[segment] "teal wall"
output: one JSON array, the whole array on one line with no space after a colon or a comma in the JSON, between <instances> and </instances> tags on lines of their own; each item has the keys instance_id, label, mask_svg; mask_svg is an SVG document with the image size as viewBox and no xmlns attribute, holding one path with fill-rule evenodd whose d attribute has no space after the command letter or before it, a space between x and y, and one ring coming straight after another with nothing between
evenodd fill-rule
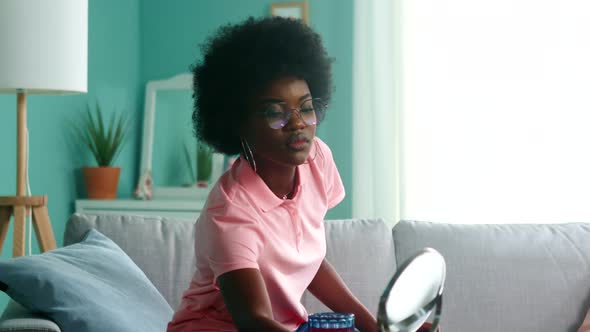
<instances>
[{"instance_id":1,"label":"teal wall","mask_svg":"<svg viewBox=\"0 0 590 332\"><path fill-rule=\"evenodd\" d=\"M187 70L199 54L199 44L221 24L238 21L249 16L269 15L271 0L125 0L89 0L89 31L88 94L72 96L29 96L28 101L28 125L30 133L30 182L33 195L44 194L49 195L49 211L58 246L62 246L62 236L67 218L74 211L74 199L84 196L84 189L80 175L80 167L94 164L90 155L82 150L78 142L72 139L68 122L79 118L87 103L99 100L106 115L114 111L127 111L134 119L129 140L115 163L122 168L118 197L130 197L136 183L140 157L144 86L148 80L162 79ZM309 0L311 26L322 35L329 54L335 58L334 75L336 89L327 119L319 130L319 134L331 147L345 186L349 193L352 183L351 131L352 126L352 30L353 0ZM16 186L16 96L0 94L0 155L4 157L0 163L0 195L14 195ZM352 216L350 195L341 204L328 213L328 218L346 218ZM12 249L12 226L3 249L2 258L10 257ZM0 293L0 309L4 307L8 297ZM35 240L32 251L38 252Z\"/></svg>"},{"instance_id":2,"label":"teal wall","mask_svg":"<svg viewBox=\"0 0 590 332\"><path fill-rule=\"evenodd\" d=\"M141 7L142 13L141 76L144 83L150 80L167 78L181 72L189 72L189 67L201 55L199 45L218 27L229 22L237 22L251 16L260 16L269 15L271 3L280 1L260 0L239 1L235 0L214 0L206 1L184 0L163 1L157 0L144 0ZM351 137L352 125L352 36L353 0L309 0L310 25L322 36L329 54L336 59L333 70L336 90L326 120L321 126L318 134L331 148L345 186L349 194L342 203L329 212L327 218L347 218L351 216L352 157L351 152L352 141Z\"/></svg>"}]
</instances>

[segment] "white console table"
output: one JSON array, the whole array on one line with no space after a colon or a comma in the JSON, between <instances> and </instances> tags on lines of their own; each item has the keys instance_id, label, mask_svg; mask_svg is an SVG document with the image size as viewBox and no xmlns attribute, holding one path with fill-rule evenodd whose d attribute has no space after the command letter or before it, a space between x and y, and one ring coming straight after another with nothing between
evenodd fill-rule
<instances>
[{"instance_id":1,"label":"white console table","mask_svg":"<svg viewBox=\"0 0 590 332\"><path fill-rule=\"evenodd\" d=\"M127 199L105 200L98 200L80 199L75 201L75 212L80 213L95 214L99 213L118 214L130 214L156 216L191 219L197 219L205 203L205 200L141 200Z\"/></svg>"}]
</instances>

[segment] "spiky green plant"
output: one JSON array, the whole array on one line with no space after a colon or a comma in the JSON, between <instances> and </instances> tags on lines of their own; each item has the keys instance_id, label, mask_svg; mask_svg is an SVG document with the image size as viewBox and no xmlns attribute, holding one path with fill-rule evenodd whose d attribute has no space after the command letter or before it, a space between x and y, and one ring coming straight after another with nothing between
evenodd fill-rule
<instances>
[{"instance_id":1,"label":"spiky green plant","mask_svg":"<svg viewBox=\"0 0 590 332\"><path fill-rule=\"evenodd\" d=\"M99 167L104 167L111 166L121 150L127 137L127 133L129 128L129 122L127 117L123 114L119 115L113 114L107 127L99 104L97 101L96 108L94 116L88 104L82 125L77 128L79 137L86 147L88 147Z\"/></svg>"},{"instance_id":2,"label":"spiky green plant","mask_svg":"<svg viewBox=\"0 0 590 332\"><path fill-rule=\"evenodd\" d=\"M211 177L212 173L212 149L208 146L201 142L199 142L197 153L197 176L196 174L197 181L209 181Z\"/></svg>"},{"instance_id":3,"label":"spiky green plant","mask_svg":"<svg viewBox=\"0 0 590 332\"><path fill-rule=\"evenodd\" d=\"M213 149L209 146L202 142L198 141L197 142L196 169L196 175L194 172L193 162L194 154L192 156L186 143L184 145L184 151L185 161L188 169L190 170L189 175L193 184L200 181L209 181L211 177L212 173L212 159Z\"/></svg>"},{"instance_id":4,"label":"spiky green plant","mask_svg":"<svg viewBox=\"0 0 590 332\"><path fill-rule=\"evenodd\" d=\"M193 156L191 156L191 152L190 152L187 144L185 141L184 148L184 154L185 160L190 178L190 184L193 185L196 183L196 179L194 171L195 167L193 165L192 160Z\"/></svg>"}]
</instances>

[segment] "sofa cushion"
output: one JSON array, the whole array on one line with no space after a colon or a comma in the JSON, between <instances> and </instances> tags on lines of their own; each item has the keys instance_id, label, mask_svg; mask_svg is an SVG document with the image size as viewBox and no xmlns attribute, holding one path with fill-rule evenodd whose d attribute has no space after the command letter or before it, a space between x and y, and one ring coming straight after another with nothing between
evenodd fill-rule
<instances>
[{"instance_id":1,"label":"sofa cushion","mask_svg":"<svg viewBox=\"0 0 590 332\"><path fill-rule=\"evenodd\" d=\"M73 214L67 222L64 238L64 245L78 242L90 228L95 228L115 242L135 263L146 275L168 302L173 309L177 308L180 303L182 294L188 287L195 270L194 237L194 220L146 216L101 214L95 215Z\"/></svg>"},{"instance_id":2,"label":"sofa cushion","mask_svg":"<svg viewBox=\"0 0 590 332\"><path fill-rule=\"evenodd\" d=\"M5 310L0 317L0 332L14 332L18 331L37 332L62 332L62 330L51 320L46 316L39 313L33 313L19 304L10 300Z\"/></svg>"},{"instance_id":3,"label":"sofa cushion","mask_svg":"<svg viewBox=\"0 0 590 332\"><path fill-rule=\"evenodd\" d=\"M576 331L590 304L590 223L545 225L507 224L472 225L406 221L402 221L395 226L393 231L397 260L399 264L423 247L433 247L444 255L447 265L447 275L443 297L442 330L458 332L487 331Z\"/></svg>"},{"instance_id":4,"label":"sofa cushion","mask_svg":"<svg viewBox=\"0 0 590 332\"><path fill-rule=\"evenodd\" d=\"M389 280L393 275L396 269L394 248L391 233L391 228L381 219L351 219L349 220L329 220L325 222L327 249L326 258L334 267L355 296L373 313L377 313L379 299ZM329 310L308 292L304 292L302 302L308 313L325 312Z\"/></svg>"},{"instance_id":5,"label":"sofa cushion","mask_svg":"<svg viewBox=\"0 0 590 332\"><path fill-rule=\"evenodd\" d=\"M81 242L41 254L0 260L0 282L7 284L6 293L13 299L34 312L44 313L58 324L62 330L94 332L109 331L115 332L140 331L163 331L173 314L172 309L143 273L123 251L112 241L96 230L89 230Z\"/></svg>"}]
</instances>

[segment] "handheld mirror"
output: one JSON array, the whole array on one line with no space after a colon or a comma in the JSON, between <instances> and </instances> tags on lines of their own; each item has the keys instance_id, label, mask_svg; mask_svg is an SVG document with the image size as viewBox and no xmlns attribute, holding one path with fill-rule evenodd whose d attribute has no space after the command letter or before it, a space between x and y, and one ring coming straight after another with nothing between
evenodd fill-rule
<instances>
[{"instance_id":1,"label":"handheld mirror","mask_svg":"<svg viewBox=\"0 0 590 332\"><path fill-rule=\"evenodd\" d=\"M380 299L378 317L379 330L390 332L416 332L422 325L434 311L434 319L430 331L437 331L442 307L442 296L446 273L446 266L443 256L437 251L431 248L425 248L404 262L397 270Z\"/></svg>"}]
</instances>

